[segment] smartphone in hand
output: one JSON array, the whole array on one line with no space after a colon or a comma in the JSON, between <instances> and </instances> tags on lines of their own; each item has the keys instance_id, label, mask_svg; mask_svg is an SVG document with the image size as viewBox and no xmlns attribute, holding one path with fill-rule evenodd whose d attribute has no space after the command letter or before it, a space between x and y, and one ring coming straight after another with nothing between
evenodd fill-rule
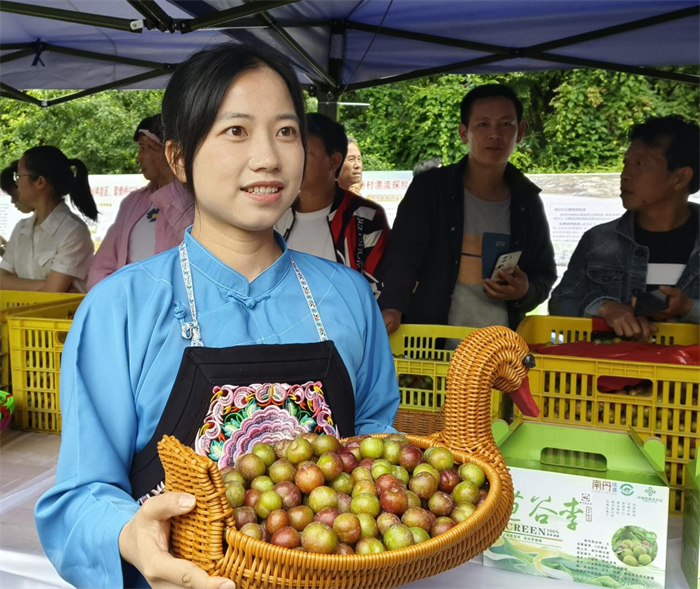
<instances>
[{"instance_id":1,"label":"smartphone in hand","mask_svg":"<svg viewBox=\"0 0 700 589\"><path fill-rule=\"evenodd\" d=\"M503 282L499 273L501 271L508 273L512 275L514 272L522 253L521 250L500 255L498 258L491 273L490 280L497 282Z\"/></svg>"},{"instance_id":2,"label":"smartphone in hand","mask_svg":"<svg viewBox=\"0 0 700 589\"><path fill-rule=\"evenodd\" d=\"M634 309L635 316L641 316L650 315L667 309L669 305L669 297L657 289L652 291L643 293L637 297Z\"/></svg>"}]
</instances>

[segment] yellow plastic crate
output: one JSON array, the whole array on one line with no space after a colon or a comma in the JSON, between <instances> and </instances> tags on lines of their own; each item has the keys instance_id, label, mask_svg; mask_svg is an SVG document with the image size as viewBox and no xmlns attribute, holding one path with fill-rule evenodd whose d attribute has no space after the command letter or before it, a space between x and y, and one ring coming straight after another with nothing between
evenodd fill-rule
<instances>
[{"instance_id":1,"label":"yellow plastic crate","mask_svg":"<svg viewBox=\"0 0 700 589\"><path fill-rule=\"evenodd\" d=\"M416 435L428 435L441 430L444 422L442 409L445 402L447 370L454 350L443 349L445 338L462 340L475 329L467 327L434 325L403 325L389 337L395 365L401 397L399 409L394 424L397 430ZM501 417L502 395L499 391L492 391L492 415L494 419Z\"/></svg>"},{"instance_id":2,"label":"yellow plastic crate","mask_svg":"<svg viewBox=\"0 0 700 589\"><path fill-rule=\"evenodd\" d=\"M10 365L7 315L14 312L18 308L30 306L34 307L50 305L78 298L82 299L85 295L66 293L56 293L0 290L0 389L8 390L11 384L11 372Z\"/></svg>"},{"instance_id":3,"label":"yellow plastic crate","mask_svg":"<svg viewBox=\"0 0 700 589\"><path fill-rule=\"evenodd\" d=\"M72 319L81 301L74 299L73 301L15 312L8 315L9 339L15 407L14 426L19 429L49 433L61 433L61 420L59 400L59 385L61 354L66 337L72 323Z\"/></svg>"},{"instance_id":4,"label":"yellow plastic crate","mask_svg":"<svg viewBox=\"0 0 700 589\"><path fill-rule=\"evenodd\" d=\"M671 486L671 513L681 515L683 506L683 487L684 465L695 456L700 440L700 403L698 396L700 385L700 367L642 362L632 362L535 354L537 366L529 372L532 394L541 412L536 421L573 424L603 429L626 430L631 427L639 433L642 438L659 437L667 448L666 472ZM593 330L592 318L535 316L524 319L517 331L529 343L570 343L578 341L590 341ZM651 342L661 344L691 345L700 342L700 326L688 324L658 323L659 331ZM598 385L600 377L624 377L642 379L643 383L609 392L600 391Z\"/></svg>"}]
</instances>

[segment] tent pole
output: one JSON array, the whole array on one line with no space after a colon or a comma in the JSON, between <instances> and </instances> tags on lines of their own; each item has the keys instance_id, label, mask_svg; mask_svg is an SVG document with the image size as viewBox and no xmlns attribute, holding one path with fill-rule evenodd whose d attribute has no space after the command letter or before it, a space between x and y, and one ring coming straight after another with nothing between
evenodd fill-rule
<instances>
[{"instance_id":1,"label":"tent pole","mask_svg":"<svg viewBox=\"0 0 700 589\"><path fill-rule=\"evenodd\" d=\"M4 0L0 4L0 12L4 12L68 22L76 24L82 24L113 29L130 32L141 33L142 29L138 26L139 21L101 15L90 14L77 11L51 8L43 6L37 6Z\"/></svg>"},{"instance_id":2,"label":"tent pole","mask_svg":"<svg viewBox=\"0 0 700 589\"><path fill-rule=\"evenodd\" d=\"M0 96L9 98L33 104L37 106L44 106L41 101L17 89L2 82L0 82Z\"/></svg>"},{"instance_id":3,"label":"tent pole","mask_svg":"<svg viewBox=\"0 0 700 589\"><path fill-rule=\"evenodd\" d=\"M127 2L135 8L147 21L146 28L156 28L162 32L168 32L173 33L175 30L174 20L153 0L127 0Z\"/></svg>"},{"instance_id":4,"label":"tent pole","mask_svg":"<svg viewBox=\"0 0 700 589\"><path fill-rule=\"evenodd\" d=\"M181 33L186 33L206 28L218 27L247 16L264 14L264 11L272 9L289 4L298 2L300 0L261 0L203 16L197 17L190 20L181 21L180 26Z\"/></svg>"}]
</instances>

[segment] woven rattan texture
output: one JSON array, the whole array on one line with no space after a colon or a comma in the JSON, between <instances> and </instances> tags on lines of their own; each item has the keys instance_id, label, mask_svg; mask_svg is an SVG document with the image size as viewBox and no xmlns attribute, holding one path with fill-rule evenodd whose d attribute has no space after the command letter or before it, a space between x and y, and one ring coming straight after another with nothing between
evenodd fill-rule
<instances>
[{"instance_id":1,"label":"woven rattan texture","mask_svg":"<svg viewBox=\"0 0 700 589\"><path fill-rule=\"evenodd\" d=\"M190 514L172 519L171 546L174 554L194 562L209 572L232 579L238 588L294 588L305 589L336 588L389 588L434 575L459 565L485 550L499 537L509 518L513 503L512 481L492 436L490 426L490 404L492 387L508 392L517 389L526 374L522 361L529 349L519 335L503 327L490 327L476 331L460 344L452 359L448 375L444 430L429 436L407 436L411 443L424 448L443 444L453 450L457 463L473 462L484 470L490 484L490 490L484 503L469 519L433 539L404 549L369 555L324 555L286 549L256 540L235 530L218 468L211 460L197 455L172 437L163 437L158 449L166 472L166 491L182 491L192 493L197 497L197 507Z\"/></svg>"}]
</instances>

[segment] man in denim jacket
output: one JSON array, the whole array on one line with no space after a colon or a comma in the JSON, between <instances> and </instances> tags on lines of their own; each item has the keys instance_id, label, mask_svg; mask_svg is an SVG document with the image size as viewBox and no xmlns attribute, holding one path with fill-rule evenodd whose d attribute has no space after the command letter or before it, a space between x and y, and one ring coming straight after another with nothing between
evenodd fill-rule
<instances>
[{"instance_id":1,"label":"man in denim jacket","mask_svg":"<svg viewBox=\"0 0 700 589\"><path fill-rule=\"evenodd\" d=\"M700 241L698 228L699 206L688 202L688 197L700 188L700 131L697 125L676 115L660 118L652 118L632 128L630 135L631 144L625 155L621 177L621 199L627 212L617 220L594 227L584 234L575 251L560 284L553 291L549 306L551 315L602 317L618 336L647 340L656 329L650 321L673 320L696 324L700 322L699 289ZM642 293L657 290L668 297L668 306L664 311L635 316L635 302Z\"/></svg>"}]
</instances>

